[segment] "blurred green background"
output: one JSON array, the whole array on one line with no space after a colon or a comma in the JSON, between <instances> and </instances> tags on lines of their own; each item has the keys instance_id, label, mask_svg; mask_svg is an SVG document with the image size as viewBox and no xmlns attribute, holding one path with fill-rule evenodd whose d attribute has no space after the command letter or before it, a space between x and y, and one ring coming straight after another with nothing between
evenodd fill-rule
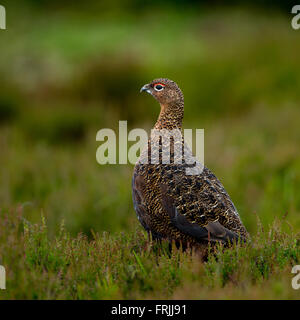
<instances>
[{"instance_id":1,"label":"blurred green background","mask_svg":"<svg viewBox=\"0 0 300 320\"><path fill-rule=\"evenodd\" d=\"M300 162L299 158L300 80L300 32L291 28L291 1L249 1L245 2L229 1L226 6L220 1L198 3L194 1L139 2L135 0L117 1L33 1L1 1L7 12L7 30L0 32L0 211L11 211L21 206L25 218L34 222L40 219L41 212L45 215L52 233L56 231L62 219L72 234L82 231L90 235L90 230L115 232L135 230L138 223L131 201L131 185L132 165L98 165L96 161L96 132L102 128L118 128L118 120L128 120L128 130L137 127L150 129L158 116L159 108L156 102L149 96L139 94L140 87L154 78L167 77L178 82L185 95L185 128L205 128L205 163L221 180L237 207L250 234L256 230L256 213L266 227L277 217L282 217L287 213L287 219L296 231L300 226Z\"/></svg>"}]
</instances>

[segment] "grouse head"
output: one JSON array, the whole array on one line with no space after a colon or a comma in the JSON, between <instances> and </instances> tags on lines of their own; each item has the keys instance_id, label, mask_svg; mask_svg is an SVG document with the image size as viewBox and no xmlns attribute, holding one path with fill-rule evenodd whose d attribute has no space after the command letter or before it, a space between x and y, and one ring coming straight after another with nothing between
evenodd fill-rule
<instances>
[{"instance_id":1,"label":"grouse head","mask_svg":"<svg viewBox=\"0 0 300 320\"><path fill-rule=\"evenodd\" d=\"M150 83L145 85L141 88L140 92L144 91L150 94L160 103L161 109L160 115L157 124L156 122L156 127L162 128L167 127L181 127L183 115L184 102L184 98L182 93L180 89L177 84L173 81L166 78L159 78L154 80Z\"/></svg>"},{"instance_id":2,"label":"grouse head","mask_svg":"<svg viewBox=\"0 0 300 320\"><path fill-rule=\"evenodd\" d=\"M163 105L172 104L176 104L180 102L183 102L183 95L180 89L177 84L173 81L166 78L159 78L154 80L150 83L143 86L140 91L142 92L145 91L153 96L159 103Z\"/></svg>"}]
</instances>

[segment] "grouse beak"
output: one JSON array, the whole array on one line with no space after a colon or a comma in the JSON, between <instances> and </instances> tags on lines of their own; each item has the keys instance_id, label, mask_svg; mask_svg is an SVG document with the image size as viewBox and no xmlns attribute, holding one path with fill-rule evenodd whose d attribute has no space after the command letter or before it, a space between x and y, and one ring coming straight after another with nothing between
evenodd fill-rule
<instances>
[{"instance_id":1,"label":"grouse beak","mask_svg":"<svg viewBox=\"0 0 300 320\"><path fill-rule=\"evenodd\" d=\"M147 84L143 86L140 90L140 92L146 91L147 93L151 94L151 91L149 87L149 84Z\"/></svg>"}]
</instances>

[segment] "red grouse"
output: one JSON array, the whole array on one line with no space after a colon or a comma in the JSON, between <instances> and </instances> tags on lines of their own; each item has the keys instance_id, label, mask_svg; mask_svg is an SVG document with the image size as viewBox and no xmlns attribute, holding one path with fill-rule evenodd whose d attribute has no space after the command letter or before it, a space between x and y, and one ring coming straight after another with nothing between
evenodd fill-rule
<instances>
[{"instance_id":1,"label":"red grouse","mask_svg":"<svg viewBox=\"0 0 300 320\"><path fill-rule=\"evenodd\" d=\"M178 140L171 136L169 146L170 155L169 162L163 161L165 141L163 135L167 132L182 131L182 124L184 109L184 100L182 92L175 82L165 78L159 78L142 87L141 91L145 91L152 95L160 104L160 113L152 134L145 149L142 153L135 166L132 182L133 200L135 211L140 222L154 240L166 239L184 247L193 246L207 247L208 242L214 243L218 242L229 243L240 239L244 241L248 238L248 234L233 203L221 183L213 173L194 158L189 148L185 145L183 137ZM183 152L182 161L177 158L178 145ZM195 171L188 174L188 169ZM158 141L157 145L152 141ZM190 162L192 157L194 161Z\"/></svg>"}]
</instances>

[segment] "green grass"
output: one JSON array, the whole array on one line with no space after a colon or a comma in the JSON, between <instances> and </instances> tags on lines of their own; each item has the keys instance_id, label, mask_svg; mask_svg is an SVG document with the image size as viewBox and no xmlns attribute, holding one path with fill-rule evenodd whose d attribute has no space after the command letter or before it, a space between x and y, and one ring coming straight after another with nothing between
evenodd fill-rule
<instances>
[{"instance_id":1,"label":"green grass","mask_svg":"<svg viewBox=\"0 0 300 320\"><path fill-rule=\"evenodd\" d=\"M290 27L290 17L273 12L247 11L243 9L210 9L154 10L150 8L140 13L79 10L42 10L29 7L23 10L9 10L11 25L1 36L0 75L1 79L0 94L0 261L7 269L7 291L0 291L0 298L89 298L186 298L195 299L224 298L255 298L298 299L299 293L291 288L291 267L299 262L300 203L299 98L300 88L299 33ZM159 76L166 76L178 82L185 94L185 128L205 128L205 163L219 177L235 204L253 240L245 246L219 252L206 263L201 263L197 255L182 254L175 249L169 258L164 244L162 249L150 245L136 218L131 199L131 184L133 165L101 166L96 163L96 132L102 128L118 128L118 120L128 120L128 128L140 127L150 129L159 112L156 102L151 97L138 94L140 86ZM47 222L41 221L41 214Z\"/></svg>"},{"instance_id":2,"label":"green grass","mask_svg":"<svg viewBox=\"0 0 300 320\"><path fill-rule=\"evenodd\" d=\"M226 249L220 246L215 254L211 253L207 262L203 263L195 251L183 253L174 246L170 256L166 245L152 244L140 229L134 232L112 235L106 232L94 234L90 240L82 233L72 238L62 223L54 239L49 238L44 217L39 224L32 224L22 218L22 210L1 214L1 238L0 246L3 263L7 270L7 291L1 291L1 298L20 299L157 299L165 298L172 299L248 298L263 299L298 299L298 291L291 289L291 268L300 261L300 245L291 229L288 234L282 231L282 225L285 221L275 223L265 232L258 223L258 232L253 236L253 240L244 246L236 245L232 248Z\"/></svg>"}]
</instances>

